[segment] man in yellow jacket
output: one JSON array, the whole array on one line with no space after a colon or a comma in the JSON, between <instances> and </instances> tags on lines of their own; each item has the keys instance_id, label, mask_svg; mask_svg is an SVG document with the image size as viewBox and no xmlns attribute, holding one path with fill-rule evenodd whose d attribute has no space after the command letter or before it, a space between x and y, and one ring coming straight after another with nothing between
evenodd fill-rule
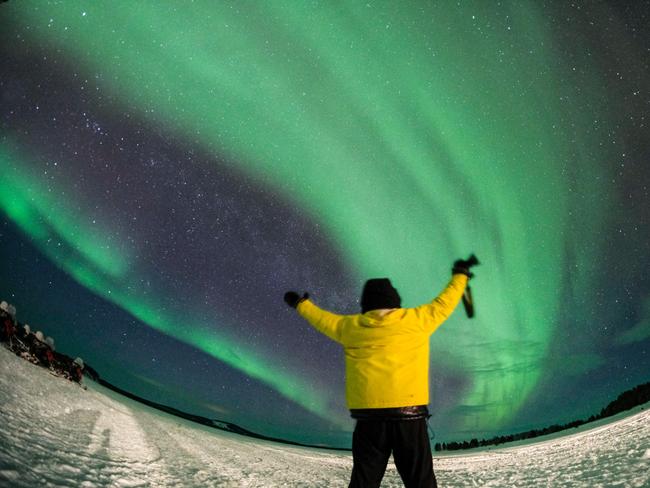
<instances>
[{"instance_id":1,"label":"man in yellow jacket","mask_svg":"<svg viewBox=\"0 0 650 488\"><path fill-rule=\"evenodd\" d=\"M368 280L364 286L361 301L361 314L339 315L321 309L310 300L308 294L300 296L295 292L287 292L284 298L286 303L292 307L316 329L343 346L346 366L346 398L351 414L357 421L353 437L353 466L350 487L379 487L392 452L398 471L407 488L429 488L437 486L432 464L432 457L427 428L429 393L429 337L451 314L460 300L471 275L469 269L474 263L470 260L459 260L454 263L451 280L445 289L430 303L413 308L401 308L401 298L388 278Z\"/></svg>"}]
</instances>

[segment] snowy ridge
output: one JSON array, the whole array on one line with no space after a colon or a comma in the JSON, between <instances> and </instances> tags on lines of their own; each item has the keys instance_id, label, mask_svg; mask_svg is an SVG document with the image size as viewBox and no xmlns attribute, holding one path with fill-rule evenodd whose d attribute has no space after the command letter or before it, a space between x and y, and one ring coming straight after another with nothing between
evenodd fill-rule
<instances>
[{"instance_id":1,"label":"snowy ridge","mask_svg":"<svg viewBox=\"0 0 650 488\"><path fill-rule=\"evenodd\" d=\"M228 432L239 434L254 438L260 440L272 441L284 444L307 447L339 451L351 451L350 448L343 448L328 446L313 445L285 439L269 436L248 430L236 424L193 414L159 403L144 398L122 389L100 378L98 374L91 378L97 383L121 395L153 408L187 420Z\"/></svg>"},{"instance_id":2,"label":"snowy ridge","mask_svg":"<svg viewBox=\"0 0 650 488\"><path fill-rule=\"evenodd\" d=\"M54 376L0 348L0 486L115 487L258 487L295 486L322 487L347 486L351 463L351 454L270 443L216 430L175 417L140 404L93 383L86 392L75 384ZM650 487L650 412L646 410L597 428L528 445L474 452L470 454L435 456L434 465L440 487L569 487ZM391 462L381 487L398 487L402 484Z\"/></svg>"}]
</instances>

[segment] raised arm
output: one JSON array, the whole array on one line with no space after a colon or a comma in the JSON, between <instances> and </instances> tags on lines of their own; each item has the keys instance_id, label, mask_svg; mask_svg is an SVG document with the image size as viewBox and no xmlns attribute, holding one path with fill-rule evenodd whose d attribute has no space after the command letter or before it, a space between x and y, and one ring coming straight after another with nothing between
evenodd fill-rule
<instances>
[{"instance_id":1,"label":"raised arm","mask_svg":"<svg viewBox=\"0 0 650 488\"><path fill-rule=\"evenodd\" d=\"M340 338L341 326L344 316L335 314L320 308L308 299L304 299L298 303L296 308L299 314L304 318L316 329L331 339L340 342Z\"/></svg>"},{"instance_id":2,"label":"raised arm","mask_svg":"<svg viewBox=\"0 0 650 488\"><path fill-rule=\"evenodd\" d=\"M432 302L420 306L415 309L419 316L423 319L426 330L432 333L448 318L457 306L461 299L469 278L466 274L458 273L453 275L451 280L446 287Z\"/></svg>"},{"instance_id":3,"label":"raised arm","mask_svg":"<svg viewBox=\"0 0 650 488\"><path fill-rule=\"evenodd\" d=\"M343 316L326 311L320 308L309 300L309 294L305 293L301 296L292 290L284 294L284 301L291 307L297 310L299 314L309 322L317 330L335 341L340 342L340 332Z\"/></svg>"}]
</instances>

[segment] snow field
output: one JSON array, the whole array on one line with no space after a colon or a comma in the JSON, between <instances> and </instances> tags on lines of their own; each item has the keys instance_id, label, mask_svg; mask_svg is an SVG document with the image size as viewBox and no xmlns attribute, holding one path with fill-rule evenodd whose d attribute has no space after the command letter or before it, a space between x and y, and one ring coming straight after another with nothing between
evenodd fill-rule
<instances>
[{"instance_id":1,"label":"snow field","mask_svg":"<svg viewBox=\"0 0 650 488\"><path fill-rule=\"evenodd\" d=\"M55 377L0 347L0 486L21 487L45 486L60 487L346 487L352 463L350 453L304 448L261 441L211 429L147 407L90 382L87 391L68 381ZM646 410L586 431L531 444L457 454L435 455L434 464L440 487L650 487L650 412ZM381 487L403 487L391 462Z\"/></svg>"}]
</instances>

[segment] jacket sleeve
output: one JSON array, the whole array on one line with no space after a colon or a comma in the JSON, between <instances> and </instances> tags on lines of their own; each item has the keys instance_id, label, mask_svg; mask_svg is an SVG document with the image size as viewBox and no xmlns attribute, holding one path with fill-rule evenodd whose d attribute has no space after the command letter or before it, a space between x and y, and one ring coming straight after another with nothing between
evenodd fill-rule
<instances>
[{"instance_id":1,"label":"jacket sleeve","mask_svg":"<svg viewBox=\"0 0 650 488\"><path fill-rule=\"evenodd\" d=\"M432 302L416 308L416 311L423 321L425 330L432 333L449 317L456 307L461 299L468 282L468 277L463 274L454 274L447 286Z\"/></svg>"},{"instance_id":2,"label":"jacket sleeve","mask_svg":"<svg viewBox=\"0 0 650 488\"><path fill-rule=\"evenodd\" d=\"M312 325L316 329L331 339L341 343L340 335L342 323L344 316L335 314L322 309L308 299L300 302L297 308L298 313Z\"/></svg>"}]
</instances>

